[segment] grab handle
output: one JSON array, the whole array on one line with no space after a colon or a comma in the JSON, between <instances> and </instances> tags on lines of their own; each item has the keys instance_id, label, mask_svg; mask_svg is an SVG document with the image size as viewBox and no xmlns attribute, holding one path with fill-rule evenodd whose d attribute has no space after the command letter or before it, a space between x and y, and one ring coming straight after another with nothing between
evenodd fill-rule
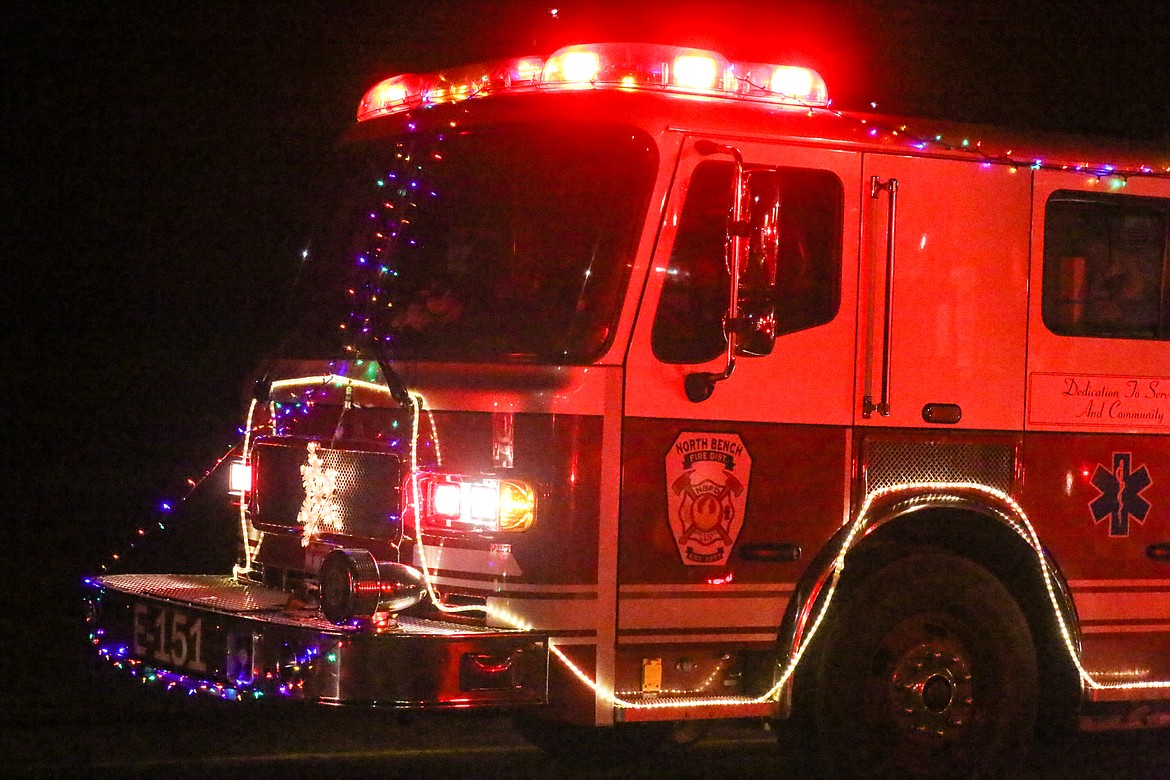
<instances>
[{"instance_id":1,"label":"grab handle","mask_svg":"<svg viewBox=\"0 0 1170 780\"><path fill-rule=\"evenodd\" d=\"M880 401L875 405L870 393L863 398L863 418L870 418L875 410L879 415L888 417L890 413L891 339L893 319L893 306L895 254L895 233L898 181L895 177L883 182L874 175L871 179L871 198L877 199L882 191L888 192L889 199L886 241L885 298Z\"/></svg>"}]
</instances>

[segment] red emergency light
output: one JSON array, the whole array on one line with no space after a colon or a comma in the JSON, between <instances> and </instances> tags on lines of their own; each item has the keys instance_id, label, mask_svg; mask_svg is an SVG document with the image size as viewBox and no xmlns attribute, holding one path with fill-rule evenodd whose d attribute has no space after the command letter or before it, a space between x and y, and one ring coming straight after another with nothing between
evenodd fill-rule
<instances>
[{"instance_id":1,"label":"red emergency light","mask_svg":"<svg viewBox=\"0 0 1170 780\"><path fill-rule=\"evenodd\" d=\"M815 70L798 66L761 63L732 62L717 52L686 47L632 43L604 43L566 46L546 58L523 57L422 75L402 74L382 81L367 92L359 106L356 119L362 121L440 103L457 101L508 90L631 89L654 90L804 107L824 107L830 103L825 82Z\"/></svg>"}]
</instances>

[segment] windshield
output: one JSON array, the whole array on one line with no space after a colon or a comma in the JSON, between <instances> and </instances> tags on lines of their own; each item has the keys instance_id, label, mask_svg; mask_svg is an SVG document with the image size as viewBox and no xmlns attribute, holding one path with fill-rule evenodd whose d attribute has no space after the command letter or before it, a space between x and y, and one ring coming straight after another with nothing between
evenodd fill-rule
<instances>
[{"instance_id":1,"label":"windshield","mask_svg":"<svg viewBox=\"0 0 1170 780\"><path fill-rule=\"evenodd\" d=\"M570 125L526 125L479 131L418 132L401 138L366 141L346 149L338 187L331 198L340 208L306 255L295 294L296 337L290 349L303 355L381 355L392 359L587 363L597 358L609 343L619 313L656 163L655 148L647 136L624 126L578 123Z\"/></svg>"}]
</instances>

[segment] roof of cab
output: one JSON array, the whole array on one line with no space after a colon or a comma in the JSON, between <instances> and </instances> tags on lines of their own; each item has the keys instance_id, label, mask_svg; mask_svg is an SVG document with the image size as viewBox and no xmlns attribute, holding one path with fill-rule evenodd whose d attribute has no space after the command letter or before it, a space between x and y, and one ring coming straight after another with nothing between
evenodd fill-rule
<instances>
[{"instance_id":1,"label":"roof of cab","mask_svg":"<svg viewBox=\"0 0 1170 780\"><path fill-rule=\"evenodd\" d=\"M412 132L431 127L461 128L556 119L587 122L629 122L653 133L670 131L764 141L791 141L874 151L900 151L910 154L948 157L992 164L1082 172L1098 176L1150 176L1170 178L1170 148L1120 139L1102 139L928 119L886 116L839 110L832 107L779 105L714 96L680 94L651 89L607 89L547 90L532 88L487 94L458 102L421 106L413 110L355 124L347 135L351 138L365 138Z\"/></svg>"}]
</instances>

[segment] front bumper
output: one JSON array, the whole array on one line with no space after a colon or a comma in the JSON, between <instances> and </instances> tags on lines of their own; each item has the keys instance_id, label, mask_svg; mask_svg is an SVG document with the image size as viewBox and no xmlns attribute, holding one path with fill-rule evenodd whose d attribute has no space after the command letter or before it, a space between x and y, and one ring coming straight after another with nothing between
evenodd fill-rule
<instances>
[{"instance_id":1,"label":"front bumper","mask_svg":"<svg viewBox=\"0 0 1170 780\"><path fill-rule=\"evenodd\" d=\"M547 701L548 636L540 633L486 628L404 615L382 627L337 626L325 620L316 608L296 603L287 592L213 575L129 574L86 579L92 641L101 656L140 675L189 692L205 691L231 700L275 695L325 703L402 707L463 707L537 705Z\"/></svg>"}]
</instances>

